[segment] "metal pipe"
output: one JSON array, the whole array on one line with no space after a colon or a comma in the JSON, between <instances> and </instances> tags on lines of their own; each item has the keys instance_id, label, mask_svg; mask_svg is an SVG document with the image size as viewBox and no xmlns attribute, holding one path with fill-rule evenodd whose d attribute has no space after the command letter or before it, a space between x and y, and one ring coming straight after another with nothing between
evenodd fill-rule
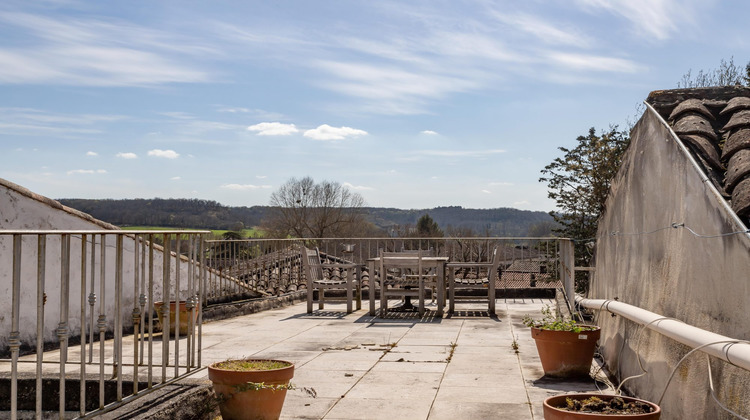
<instances>
[{"instance_id":1,"label":"metal pipe","mask_svg":"<svg viewBox=\"0 0 750 420\"><path fill-rule=\"evenodd\" d=\"M692 326L681 321L665 317L638 307L614 300L598 299L588 299L577 296L575 301L582 306L594 310L604 310L623 317L641 325L646 325L650 329L692 348L702 347L701 351L744 369L750 371L750 344L742 342L732 343L730 341L741 341ZM717 345L709 343L723 342Z\"/></svg>"}]
</instances>

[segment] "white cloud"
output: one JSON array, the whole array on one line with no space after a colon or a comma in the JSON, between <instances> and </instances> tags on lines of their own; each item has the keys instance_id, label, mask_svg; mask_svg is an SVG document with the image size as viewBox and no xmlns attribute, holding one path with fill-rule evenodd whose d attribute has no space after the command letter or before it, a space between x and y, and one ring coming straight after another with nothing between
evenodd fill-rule
<instances>
[{"instance_id":1,"label":"white cloud","mask_svg":"<svg viewBox=\"0 0 750 420\"><path fill-rule=\"evenodd\" d=\"M480 191L483 193L488 194L492 194L492 192L488 190L484 190L484 189Z\"/></svg>"},{"instance_id":2,"label":"white cloud","mask_svg":"<svg viewBox=\"0 0 750 420\"><path fill-rule=\"evenodd\" d=\"M438 135L438 133L434 131L430 130L424 130L420 132L420 134L429 135Z\"/></svg>"},{"instance_id":3,"label":"white cloud","mask_svg":"<svg viewBox=\"0 0 750 420\"><path fill-rule=\"evenodd\" d=\"M521 200L523 201L518 201L513 203L514 206L525 206L530 204L530 202L526 200Z\"/></svg>"},{"instance_id":4,"label":"white cloud","mask_svg":"<svg viewBox=\"0 0 750 420\"><path fill-rule=\"evenodd\" d=\"M265 175L256 175L256 178L259 179L265 179L268 177Z\"/></svg>"},{"instance_id":5,"label":"white cloud","mask_svg":"<svg viewBox=\"0 0 750 420\"><path fill-rule=\"evenodd\" d=\"M73 170L67 171L67 174L69 175L84 174L82 175L99 174L103 174L107 172L106 170L102 169L95 170L77 169L78 170Z\"/></svg>"},{"instance_id":6,"label":"white cloud","mask_svg":"<svg viewBox=\"0 0 750 420\"><path fill-rule=\"evenodd\" d=\"M266 136L281 136L290 135L298 132L299 131L294 124L285 124L278 122L264 122L247 127L247 130L252 131L258 132L257 135Z\"/></svg>"},{"instance_id":7,"label":"white cloud","mask_svg":"<svg viewBox=\"0 0 750 420\"><path fill-rule=\"evenodd\" d=\"M98 153L92 151L88 151L85 156L94 157L98 156Z\"/></svg>"},{"instance_id":8,"label":"white cloud","mask_svg":"<svg viewBox=\"0 0 750 420\"><path fill-rule=\"evenodd\" d=\"M356 186L347 182L346 182L342 184L343 186L353 190L372 190L375 188L364 186L360 186L362 185Z\"/></svg>"},{"instance_id":9,"label":"white cloud","mask_svg":"<svg viewBox=\"0 0 750 420\"><path fill-rule=\"evenodd\" d=\"M179 157L178 153L172 150L166 150L155 149L148 151L148 156L150 156L171 159L175 159Z\"/></svg>"},{"instance_id":10,"label":"white cloud","mask_svg":"<svg viewBox=\"0 0 750 420\"><path fill-rule=\"evenodd\" d=\"M515 184L508 182L492 182L488 183L488 186L492 187L493 186L512 186Z\"/></svg>"},{"instance_id":11,"label":"white cloud","mask_svg":"<svg viewBox=\"0 0 750 420\"><path fill-rule=\"evenodd\" d=\"M175 177L171 177L170 180L176 181L181 180L181 177L179 176L173 176Z\"/></svg>"},{"instance_id":12,"label":"white cloud","mask_svg":"<svg viewBox=\"0 0 750 420\"><path fill-rule=\"evenodd\" d=\"M138 156L134 153L130 152L120 152L116 154L116 157L124 159L136 159L137 157Z\"/></svg>"},{"instance_id":13,"label":"white cloud","mask_svg":"<svg viewBox=\"0 0 750 420\"><path fill-rule=\"evenodd\" d=\"M369 134L365 131L344 126L340 127L334 127L324 124L312 129L305 131L304 136L316 140L343 140L349 137L357 137Z\"/></svg>"},{"instance_id":14,"label":"white cloud","mask_svg":"<svg viewBox=\"0 0 750 420\"><path fill-rule=\"evenodd\" d=\"M268 185L263 185L257 186L259 185L245 184L226 184L219 187L223 189L233 190L237 190L242 191L248 190L267 189L272 187Z\"/></svg>"}]
</instances>

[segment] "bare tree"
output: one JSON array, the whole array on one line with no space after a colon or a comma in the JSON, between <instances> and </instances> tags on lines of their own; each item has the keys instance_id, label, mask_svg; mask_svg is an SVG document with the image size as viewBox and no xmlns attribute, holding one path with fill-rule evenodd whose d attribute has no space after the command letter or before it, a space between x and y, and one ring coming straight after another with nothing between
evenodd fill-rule
<instances>
[{"instance_id":1,"label":"bare tree","mask_svg":"<svg viewBox=\"0 0 750 420\"><path fill-rule=\"evenodd\" d=\"M263 224L265 229L271 236L284 238L290 236L301 238L313 238L358 236L363 232L368 232L370 223L366 220L363 209L365 202L363 197L336 182L324 181L317 183L309 176L301 179L291 178L271 195L270 204L271 208Z\"/></svg>"},{"instance_id":2,"label":"bare tree","mask_svg":"<svg viewBox=\"0 0 750 420\"><path fill-rule=\"evenodd\" d=\"M718 68L706 71L700 69L694 77L691 70L682 76L682 80L677 83L677 88L691 88L717 86L723 86L746 85L750 84L750 62L743 68L735 64L732 56L728 61L722 59Z\"/></svg>"}]
</instances>

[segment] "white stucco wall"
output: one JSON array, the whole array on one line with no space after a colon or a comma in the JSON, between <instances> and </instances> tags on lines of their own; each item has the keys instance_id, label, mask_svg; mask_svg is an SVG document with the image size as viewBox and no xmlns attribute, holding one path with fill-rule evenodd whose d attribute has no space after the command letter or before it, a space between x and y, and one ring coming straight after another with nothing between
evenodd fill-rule
<instances>
[{"instance_id":1,"label":"white stucco wall","mask_svg":"<svg viewBox=\"0 0 750 420\"><path fill-rule=\"evenodd\" d=\"M736 220L702 175L691 162L659 118L648 110L632 132L632 142L624 157L622 166L612 186L605 213L600 221L595 260L596 270L589 296L593 298L614 299L683 321L691 325L733 338L750 340L747 305L750 300L750 239L746 233L710 239L697 237L684 228L670 228L653 232L676 223L683 223L698 233L707 235L746 230L745 226ZM641 355L647 375L629 382L627 387L640 397L655 401L660 397L669 375L688 348L650 331L642 333L640 347L636 350L639 329L627 320L605 314L597 319L603 331L600 342L609 370L623 378L641 373L635 351ZM709 418L733 418L718 408L709 395L705 354L694 355L678 369L662 403L663 419ZM712 365L719 398L730 407L750 415L750 373L715 360Z\"/></svg>"},{"instance_id":2,"label":"white stucco wall","mask_svg":"<svg viewBox=\"0 0 750 420\"><path fill-rule=\"evenodd\" d=\"M36 195L21 187L4 180L0 180L0 230L104 230L117 228L77 211L61 206L58 202ZM26 236L23 241L21 278L20 331L22 343L32 346L36 343L37 309L37 236ZM57 341L56 330L60 321L61 265L60 237L50 235L47 241L45 287L47 302L44 308L44 341ZM12 258L13 242L10 236L0 234L0 308L4 308L0 313L0 350L6 350L11 327L12 287ZM71 336L79 335L81 323L81 235L71 236L71 244L68 322ZM136 242L130 236L123 239L123 288L121 317L125 326L132 325L132 311L135 298L134 281L135 277L133 248ZM105 306L109 328L113 329L115 302L115 236L109 236L106 243ZM99 305L102 301L99 258L100 246L96 248L96 263L92 271L91 262L91 247L89 238L85 268L87 274L83 292L88 310L87 298L90 292L91 276L93 271L95 278L94 292L99 299L95 307L95 320L98 315ZM154 301L162 300L163 253L157 248L154 253ZM188 272L184 260L180 265L181 289L186 289ZM171 258L170 290L174 290L176 258ZM188 296L183 293L179 298L184 299Z\"/></svg>"}]
</instances>

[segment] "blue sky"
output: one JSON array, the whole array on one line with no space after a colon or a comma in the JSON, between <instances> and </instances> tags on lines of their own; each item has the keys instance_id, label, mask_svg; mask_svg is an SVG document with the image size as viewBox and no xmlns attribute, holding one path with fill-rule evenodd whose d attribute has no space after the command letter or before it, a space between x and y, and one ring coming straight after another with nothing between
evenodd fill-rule
<instances>
[{"instance_id":1,"label":"blue sky","mask_svg":"<svg viewBox=\"0 0 750 420\"><path fill-rule=\"evenodd\" d=\"M289 178L306 176L339 182L362 194L369 206L411 208L458 205L470 208L510 207L546 211L555 209L539 179L541 169L592 126L601 129L635 120L637 107L652 90L673 88L688 70L711 69L730 57L743 67L750 58L750 3L742 1L678 0L380 1L29 1L5 0L0 7L0 176L51 198L202 198L230 205L267 205L271 193Z\"/></svg>"}]
</instances>

